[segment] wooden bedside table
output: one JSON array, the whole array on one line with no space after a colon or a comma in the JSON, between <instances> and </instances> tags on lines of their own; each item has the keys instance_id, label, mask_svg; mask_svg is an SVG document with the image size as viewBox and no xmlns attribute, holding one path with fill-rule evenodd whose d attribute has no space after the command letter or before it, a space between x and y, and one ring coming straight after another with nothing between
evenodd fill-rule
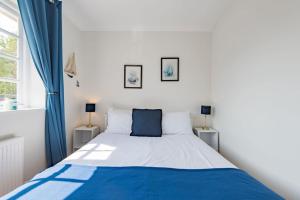
<instances>
[{"instance_id":1,"label":"wooden bedside table","mask_svg":"<svg viewBox=\"0 0 300 200\"><path fill-rule=\"evenodd\" d=\"M207 129L199 128L194 128L194 131L195 135L202 139L205 142L214 149L219 152L219 135L218 131L212 128Z\"/></svg>"},{"instance_id":2,"label":"wooden bedside table","mask_svg":"<svg viewBox=\"0 0 300 200\"><path fill-rule=\"evenodd\" d=\"M80 126L82 127L75 128L73 134L73 152L79 149L84 145L87 143L97 135L100 133L100 128L96 126L90 127L90 128L86 126Z\"/></svg>"}]
</instances>

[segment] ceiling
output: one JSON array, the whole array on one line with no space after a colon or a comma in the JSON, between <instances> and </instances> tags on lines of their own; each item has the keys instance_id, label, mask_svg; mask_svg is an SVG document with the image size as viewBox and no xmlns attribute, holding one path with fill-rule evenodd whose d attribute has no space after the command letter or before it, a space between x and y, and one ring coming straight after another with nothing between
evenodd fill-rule
<instances>
[{"instance_id":1,"label":"ceiling","mask_svg":"<svg viewBox=\"0 0 300 200\"><path fill-rule=\"evenodd\" d=\"M63 0L63 14L67 17L82 31L132 31L136 30L147 31L211 31L219 18L220 18L225 9L231 4L232 0Z\"/></svg>"}]
</instances>

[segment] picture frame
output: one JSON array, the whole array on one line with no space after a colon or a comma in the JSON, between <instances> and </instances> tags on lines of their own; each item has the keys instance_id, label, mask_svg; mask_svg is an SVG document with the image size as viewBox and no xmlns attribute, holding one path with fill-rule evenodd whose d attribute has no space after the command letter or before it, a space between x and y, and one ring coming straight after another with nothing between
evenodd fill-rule
<instances>
[{"instance_id":1,"label":"picture frame","mask_svg":"<svg viewBox=\"0 0 300 200\"><path fill-rule=\"evenodd\" d=\"M124 65L124 88L127 89L142 89L143 79L143 69L142 71L143 66L141 65Z\"/></svg>"},{"instance_id":2,"label":"picture frame","mask_svg":"<svg viewBox=\"0 0 300 200\"><path fill-rule=\"evenodd\" d=\"M179 57L162 57L161 60L161 81L179 81Z\"/></svg>"}]
</instances>

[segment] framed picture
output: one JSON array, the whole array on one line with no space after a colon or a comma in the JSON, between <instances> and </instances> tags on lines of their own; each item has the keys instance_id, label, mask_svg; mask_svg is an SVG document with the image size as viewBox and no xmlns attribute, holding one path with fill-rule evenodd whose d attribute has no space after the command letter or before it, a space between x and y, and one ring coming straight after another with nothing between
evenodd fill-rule
<instances>
[{"instance_id":1,"label":"framed picture","mask_svg":"<svg viewBox=\"0 0 300 200\"><path fill-rule=\"evenodd\" d=\"M165 57L161 58L161 81L179 81L179 58L177 57Z\"/></svg>"},{"instance_id":2,"label":"framed picture","mask_svg":"<svg viewBox=\"0 0 300 200\"><path fill-rule=\"evenodd\" d=\"M141 89L142 87L142 65L124 65L124 88Z\"/></svg>"}]
</instances>

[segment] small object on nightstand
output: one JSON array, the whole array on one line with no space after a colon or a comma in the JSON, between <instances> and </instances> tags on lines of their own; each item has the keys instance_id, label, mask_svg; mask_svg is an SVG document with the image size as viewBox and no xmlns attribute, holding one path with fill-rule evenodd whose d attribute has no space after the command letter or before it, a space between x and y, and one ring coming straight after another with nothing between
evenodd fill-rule
<instances>
[{"instance_id":1,"label":"small object on nightstand","mask_svg":"<svg viewBox=\"0 0 300 200\"><path fill-rule=\"evenodd\" d=\"M95 112L95 104L93 103L87 103L86 106L86 112L90 113L89 114L89 124L86 126L89 128L93 127L92 123L91 122L91 113L94 112Z\"/></svg>"},{"instance_id":2,"label":"small object on nightstand","mask_svg":"<svg viewBox=\"0 0 300 200\"><path fill-rule=\"evenodd\" d=\"M209 128L207 126L207 122L206 121L207 115L210 115L211 113L211 106L202 105L201 108L201 114L205 116L204 122L204 126L201 128L208 130Z\"/></svg>"},{"instance_id":3,"label":"small object on nightstand","mask_svg":"<svg viewBox=\"0 0 300 200\"><path fill-rule=\"evenodd\" d=\"M79 149L84 145L86 144L97 135L100 133L100 128L96 126L94 126L90 128L85 126L80 126L82 127L75 128L73 134L73 151L75 151Z\"/></svg>"},{"instance_id":4,"label":"small object on nightstand","mask_svg":"<svg viewBox=\"0 0 300 200\"><path fill-rule=\"evenodd\" d=\"M214 149L219 152L219 135L218 131L212 128L205 129L201 128L194 128L194 132L196 136L197 136Z\"/></svg>"}]
</instances>

